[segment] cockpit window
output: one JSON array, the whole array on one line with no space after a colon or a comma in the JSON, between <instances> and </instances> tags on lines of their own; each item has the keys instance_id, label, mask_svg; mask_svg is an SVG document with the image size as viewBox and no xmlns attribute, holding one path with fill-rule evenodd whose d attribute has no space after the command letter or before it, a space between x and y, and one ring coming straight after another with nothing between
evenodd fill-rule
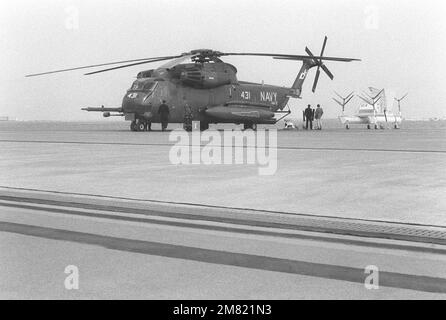
<instances>
[{"instance_id":1,"label":"cockpit window","mask_svg":"<svg viewBox=\"0 0 446 320\"><path fill-rule=\"evenodd\" d=\"M155 82L144 82L136 80L132 85L130 89L130 90L143 91L153 91L155 88L157 83Z\"/></svg>"},{"instance_id":2,"label":"cockpit window","mask_svg":"<svg viewBox=\"0 0 446 320\"><path fill-rule=\"evenodd\" d=\"M153 91L155 88L157 83L155 82L149 82L144 85L144 90L147 91Z\"/></svg>"},{"instance_id":3,"label":"cockpit window","mask_svg":"<svg viewBox=\"0 0 446 320\"><path fill-rule=\"evenodd\" d=\"M132 90L142 90L144 85L143 83L137 80L132 84L131 89Z\"/></svg>"}]
</instances>

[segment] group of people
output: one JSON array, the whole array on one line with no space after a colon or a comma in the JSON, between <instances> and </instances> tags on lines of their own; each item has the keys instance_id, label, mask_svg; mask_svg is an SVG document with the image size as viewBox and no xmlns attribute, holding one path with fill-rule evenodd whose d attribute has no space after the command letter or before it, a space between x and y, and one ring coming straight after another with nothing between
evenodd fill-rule
<instances>
[{"instance_id":1,"label":"group of people","mask_svg":"<svg viewBox=\"0 0 446 320\"><path fill-rule=\"evenodd\" d=\"M305 128L307 131L309 127L313 131L313 121L316 120L315 129L318 130L322 130L322 123L321 119L323 114L323 110L318 103L316 109L312 109L310 103L303 112L303 120L305 124ZM165 100L163 100L161 105L159 106L158 113L160 117L163 132L167 128L169 115L170 114L168 105L167 105ZM149 121L149 131L151 128L151 124Z\"/></svg>"},{"instance_id":2,"label":"group of people","mask_svg":"<svg viewBox=\"0 0 446 320\"><path fill-rule=\"evenodd\" d=\"M315 130L322 130L322 123L321 119L323 114L323 110L320 106L319 104L318 104L316 109L312 109L310 103L305 110L303 112L303 120L305 124L305 128L307 131L310 126L310 130L313 130L313 121L316 120Z\"/></svg>"}]
</instances>

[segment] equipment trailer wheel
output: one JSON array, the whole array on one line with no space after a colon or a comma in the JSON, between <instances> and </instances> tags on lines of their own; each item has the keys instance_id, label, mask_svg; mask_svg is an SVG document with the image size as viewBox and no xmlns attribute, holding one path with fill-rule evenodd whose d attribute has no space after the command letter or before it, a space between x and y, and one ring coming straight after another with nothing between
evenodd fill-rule
<instances>
[{"instance_id":1,"label":"equipment trailer wheel","mask_svg":"<svg viewBox=\"0 0 446 320\"><path fill-rule=\"evenodd\" d=\"M146 129L146 125L143 121L139 121L137 124L137 131L145 131Z\"/></svg>"},{"instance_id":2,"label":"equipment trailer wheel","mask_svg":"<svg viewBox=\"0 0 446 320\"><path fill-rule=\"evenodd\" d=\"M183 129L188 132L191 132L192 130L192 124L183 124Z\"/></svg>"},{"instance_id":3,"label":"equipment trailer wheel","mask_svg":"<svg viewBox=\"0 0 446 320\"><path fill-rule=\"evenodd\" d=\"M257 129L257 124L255 123L244 123L244 130L253 129L251 130L256 131Z\"/></svg>"},{"instance_id":4,"label":"equipment trailer wheel","mask_svg":"<svg viewBox=\"0 0 446 320\"><path fill-rule=\"evenodd\" d=\"M132 121L130 125L130 130L133 131L137 131L136 122L137 121Z\"/></svg>"}]
</instances>

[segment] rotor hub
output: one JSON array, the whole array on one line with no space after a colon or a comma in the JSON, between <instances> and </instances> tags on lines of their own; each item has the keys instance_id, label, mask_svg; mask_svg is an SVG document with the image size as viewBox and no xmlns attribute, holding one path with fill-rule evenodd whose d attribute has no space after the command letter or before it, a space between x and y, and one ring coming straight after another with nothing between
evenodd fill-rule
<instances>
[{"instance_id":1,"label":"rotor hub","mask_svg":"<svg viewBox=\"0 0 446 320\"><path fill-rule=\"evenodd\" d=\"M200 63L204 63L212 61L216 62L217 61L221 61L221 60L217 58L223 54L219 51L215 51L211 49L195 49L197 50L193 50L187 55L192 55L191 60L194 62Z\"/></svg>"}]
</instances>

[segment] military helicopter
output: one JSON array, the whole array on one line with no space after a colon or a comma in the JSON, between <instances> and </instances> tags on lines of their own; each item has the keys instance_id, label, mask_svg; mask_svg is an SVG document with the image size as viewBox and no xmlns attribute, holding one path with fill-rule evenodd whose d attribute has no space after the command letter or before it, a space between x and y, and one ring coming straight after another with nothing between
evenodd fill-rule
<instances>
[{"instance_id":1,"label":"military helicopter","mask_svg":"<svg viewBox=\"0 0 446 320\"><path fill-rule=\"evenodd\" d=\"M322 61L333 61L348 62L361 60L351 58L323 57L327 41L325 36L320 55L316 56L306 47L306 55L297 55L266 53L228 53L205 49L194 50L180 55L146 58L105 63L40 73L27 75L29 77L89 68L118 65L104 69L84 74L89 75L166 60L172 60L158 68L139 72L136 79L126 93L123 98L121 107L87 107L81 109L90 112L102 112L104 117L117 116L124 116L126 121L131 121L130 130L135 131L147 131L150 123L160 123L160 117L157 111L163 100L169 106L170 116L169 123L184 123L186 118L200 121L200 130L207 130L210 123L226 123L243 124L245 129L251 129L256 130L258 124L274 124L281 119L275 118L277 113L289 114L291 110L284 111L290 98L301 98L302 86L309 70L314 67L318 67L312 89L315 93L321 68L331 80L335 78ZM256 56L271 57L275 59L294 60L302 60L302 65L291 88L237 80L237 68L228 63L223 62L220 58L225 56Z\"/></svg>"}]
</instances>

